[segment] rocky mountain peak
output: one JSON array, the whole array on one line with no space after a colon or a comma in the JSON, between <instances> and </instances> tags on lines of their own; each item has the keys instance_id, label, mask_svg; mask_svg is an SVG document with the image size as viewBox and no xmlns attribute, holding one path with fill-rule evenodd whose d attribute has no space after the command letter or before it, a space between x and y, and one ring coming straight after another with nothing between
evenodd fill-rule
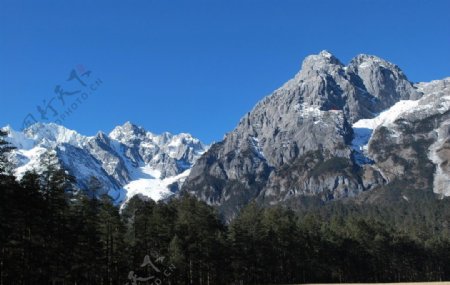
<instances>
[{"instance_id":1,"label":"rocky mountain peak","mask_svg":"<svg viewBox=\"0 0 450 285\"><path fill-rule=\"evenodd\" d=\"M318 53L320 54L307 56L304 60L302 64L301 70L298 75L298 77L301 77L304 81L311 77L315 77L320 74L328 74L336 72L344 67L340 60L330 53L325 50Z\"/></svg>"},{"instance_id":2,"label":"rocky mountain peak","mask_svg":"<svg viewBox=\"0 0 450 285\"><path fill-rule=\"evenodd\" d=\"M89 143L91 145L95 144L110 145L111 143L111 139L107 134L102 131L99 131L94 137L90 138Z\"/></svg>"},{"instance_id":3,"label":"rocky mountain peak","mask_svg":"<svg viewBox=\"0 0 450 285\"><path fill-rule=\"evenodd\" d=\"M343 66L343 65L339 60L339 59L329 52L325 50L324 50L319 53L320 54L311 55L307 56L304 60L302 64L302 69L320 69L325 66L328 65L334 65Z\"/></svg>"},{"instance_id":4,"label":"rocky mountain peak","mask_svg":"<svg viewBox=\"0 0 450 285\"><path fill-rule=\"evenodd\" d=\"M15 174L20 179L26 171L34 169L39 173L43 170L43 160L48 152L56 153L58 163L72 175L77 178L77 187L88 190L91 177L96 177L103 188L97 194L109 194L118 205L136 194L140 194L156 200L170 196L180 187L195 161L208 148L189 134L183 133L176 135L165 133L159 136L147 131L143 128L129 122L115 128L108 136L103 132L98 132L94 137L88 137L56 124L46 124L40 123L31 126L23 132L18 131L8 128L8 139L17 149L12 152L11 159L15 164Z\"/></svg>"},{"instance_id":5,"label":"rocky mountain peak","mask_svg":"<svg viewBox=\"0 0 450 285\"><path fill-rule=\"evenodd\" d=\"M363 54L359 54L350 61L349 65L361 68L377 67L381 67L397 71L403 73L398 66L392 63L377 56L373 55Z\"/></svg>"},{"instance_id":6,"label":"rocky mountain peak","mask_svg":"<svg viewBox=\"0 0 450 285\"><path fill-rule=\"evenodd\" d=\"M282 203L296 197L313 196L323 201L352 196L386 183L386 175L370 165L370 159L365 160L368 164L361 167L352 142L355 135L353 124L361 120L374 118L401 100L414 100L423 96L423 90L439 89L443 83L434 83L434 87L424 84L414 86L399 67L378 57L364 54L358 55L345 66L333 55L325 50L317 54L306 57L299 72L290 80L270 95L261 100L250 112L243 116L236 128L225 136L223 141L213 145L196 163L182 189L214 205L218 205L223 214L228 217L234 215L240 206L254 200L270 204ZM358 136L370 136L370 129L358 129ZM404 106L415 106L415 104L404 104ZM375 146L382 145L378 140Z\"/></svg>"},{"instance_id":7,"label":"rocky mountain peak","mask_svg":"<svg viewBox=\"0 0 450 285\"><path fill-rule=\"evenodd\" d=\"M65 127L54 123L36 123L24 130L24 134L29 138L34 140L38 144L45 145L49 147L53 147L57 144L61 144L63 143L70 144L76 146L80 146L87 141L87 137L81 135L76 132Z\"/></svg>"},{"instance_id":8,"label":"rocky mountain peak","mask_svg":"<svg viewBox=\"0 0 450 285\"><path fill-rule=\"evenodd\" d=\"M104 139L109 138L109 136L105 133L103 131L99 131L95 136L95 138L97 138L101 140L106 140Z\"/></svg>"},{"instance_id":9,"label":"rocky mountain peak","mask_svg":"<svg viewBox=\"0 0 450 285\"><path fill-rule=\"evenodd\" d=\"M110 133L109 136L110 138L123 142L128 142L139 137L145 136L147 132L141 127L138 126L128 121L127 122L120 126L115 127Z\"/></svg>"},{"instance_id":10,"label":"rocky mountain peak","mask_svg":"<svg viewBox=\"0 0 450 285\"><path fill-rule=\"evenodd\" d=\"M372 55L360 54L351 60L348 66L348 72L351 73L356 74L361 80L365 90L373 97L377 104L374 110L376 113L387 108L400 100L411 99L419 99L422 94L415 89L413 85L408 79L401 69L396 65L378 57Z\"/></svg>"}]
</instances>

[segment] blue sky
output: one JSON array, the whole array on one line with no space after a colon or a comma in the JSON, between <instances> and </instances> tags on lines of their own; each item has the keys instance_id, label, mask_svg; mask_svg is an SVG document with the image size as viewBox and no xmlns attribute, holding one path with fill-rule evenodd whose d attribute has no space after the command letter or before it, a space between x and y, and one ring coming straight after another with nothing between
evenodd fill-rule
<instances>
[{"instance_id":1,"label":"blue sky","mask_svg":"<svg viewBox=\"0 0 450 285\"><path fill-rule=\"evenodd\" d=\"M64 118L62 124L87 135L93 135L99 130L110 131L114 126L131 121L153 132L188 132L208 143L219 140L236 126L240 118L254 106L256 102L280 86L297 72L304 57L326 49L346 63L355 55L361 53L374 54L398 64L412 81L427 81L450 76L450 1L364 0L341 1L261 0L229 0L179 1L173 0L117 1L111 0L41 1L0 0L0 85L1 107L0 125L10 124L17 129L21 128L25 117L30 113L37 121L44 121L37 110L37 106L47 106L47 120L57 119L78 99L77 108ZM80 97L99 78L102 83L84 99ZM75 79L66 81L73 69L87 87ZM59 93L54 90L60 85Z\"/></svg>"}]
</instances>

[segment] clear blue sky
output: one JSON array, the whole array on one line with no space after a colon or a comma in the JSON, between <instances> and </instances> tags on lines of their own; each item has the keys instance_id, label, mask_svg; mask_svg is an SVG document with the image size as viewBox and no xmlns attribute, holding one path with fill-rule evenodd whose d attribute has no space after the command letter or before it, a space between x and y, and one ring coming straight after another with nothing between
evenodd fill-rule
<instances>
[{"instance_id":1,"label":"clear blue sky","mask_svg":"<svg viewBox=\"0 0 450 285\"><path fill-rule=\"evenodd\" d=\"M102 84L64 121L64 125L87 135L93 135L99 130L110 131L114 126L131 121L153 132L189 132L208 143L221 138L235 127L241 117L253 107L258 100L269 94L297 72L304 57L325 49L330 51L345 63L358 53L374 54L398 64L412 81L427 81L450 76L450 1L366 0L339 1L263 0L190 1L160 0L125 1L82 0L70 1L0 0L0 86L1 106L0 125L10 124L20 130L25 116L30 112L40 121L36 107L56 97L55 88L59 84L67 92L75 92L76 80L68 81L70 71L80 64L92 72L89 77L83 76L83 82L97 78L101 78ZM59 114L64 111L62 101L54 100L52 104ZM66 107L79 93L72 95L65 93ZM78 76L83 71L77 68Z\"/></svg>"}]
</instances>

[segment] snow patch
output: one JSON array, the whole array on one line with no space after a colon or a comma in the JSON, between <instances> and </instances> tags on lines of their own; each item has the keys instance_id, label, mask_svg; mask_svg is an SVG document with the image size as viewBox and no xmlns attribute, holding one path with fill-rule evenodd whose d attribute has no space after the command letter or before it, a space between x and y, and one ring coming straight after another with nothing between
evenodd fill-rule
<instances>
[{"instance_id":1,"label":"snow patch","mask_svg":"<svg viewBox=\"0 0 450 285\"><path fill-rule=\"evenodd\" d=\"M2 129L8 133L6 140L7 141L16 147L16 148L26 150L31 150L35 145L35 141L26 136L24 133L13 130L10 126L6 127Z\"/></svg>"},{"instance_id":2,"label":"snow patch","mask_svg":"<svg viewBox=\"0 0 450 285\"><path fill-rule=\"evenodd\" d=\"M418 106L419 100L401 100L388 109L379 114L377 117L370 119L362 119L354 123L353 126L355 128L371 129L373 130L377 128L378 126L382 125L386 126L394 122L400 115L413 109Z\"/></svg>"},{"instance_id":3,"label":"snow patch","mask_svg":"<svg viewBox=\"0 0 450 285\"><path fill-rule=\"evenodd\" d=\"M438 134L438 138L435 143L430 146L428 156L432 162L436 165L436 169L434 174L433 187L433 192L442 196L450 196L450 173L444 169L443 164L447 161L439 156L439 151L443 149L446 142L449 137L450 122L447 122L438 129L434 131Z\"/></svg>"},{"instance_id":4,"label":"snow patch","mask_svg":"<svg viewBox=\"0 0 450 285\"><path fill-rule=\"evenodd\" d=\"M362 68L367 68L371 66L372 65L368 62L363 62L357 67Z\"/></svg>"},{"instance_id":5,"label":"snow patch","mask_svg":"<svg viewBox=\"0 0 450 285\"><path fill-rule=\"evenodd\" d=\"M260 145L259 139L255 137L251 137L251 140L252 146L254 150L258 156L260 158L264 160L266 160L266 159L261 146Z\"/></svg>"},{"instance_id":6,"label":"snow patch","mask_svg":"<svg viewBox=\"0 0 450 285\"><path fill-rule=\"evenodd\" d=\"M126 195L126 202L134 196L138 194L148 197L155 201L159 201L160 200L168 197L174 194L169 188L171 184L178 182L182 182L186 179L190 172L190 169L187 170L178 175L165 178L161 180L161 172L149 166L144 166L137 169L132 175L132 181L123 187L125 191Z\"/></svg>"},{"instance_id":7,"label":"snow patch","mask_svg":"<svg viewBox=\"0 0 450 285\"><path fill-rule=\"evenodd\" d=\"M374 130L380 126L388 126L396 121L402 113L403 114L409 112L418 106L419 102L418 100L401 100L394 105L388 109L384 111L374 118L370 119L362 119L358 121L353 124L354 137L352 141L352 148L355 152L356 161L360 164L366 164L370 162L370 158L366 157L368 149L368 144L372 136Z\"/></svg>"},{"instance_id":8,"label":"snow patch","mask_svg":"<svg viewBox=\"0 0 450 285\"><path fill-rule=\"evenodd\" d=\"M42 164L41 158L48 150L45 148L38 146L28 150L25 149L21 150L19 149L13 152L13 156L12 154L14 164L17 166L13 172L19 181L27 171L34 171L41 172Z\"/></svg>"}]
</instances>

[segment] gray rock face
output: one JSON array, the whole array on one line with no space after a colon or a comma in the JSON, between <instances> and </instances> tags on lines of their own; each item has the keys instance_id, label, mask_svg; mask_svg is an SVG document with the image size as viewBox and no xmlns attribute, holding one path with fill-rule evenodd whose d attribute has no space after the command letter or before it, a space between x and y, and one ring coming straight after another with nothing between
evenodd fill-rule
<instances>
[{"instance_id":1,"label":"gray rock face","mask_svg":"<svg viewBox=\"0 0 450 285\"><path fill-rule=\"evenodd\" d=\"M85 144L85 148L96 160L100 162L101 166L108 176L112 177L119 185L123 185L131 180L130 174L128 170L124 159L119 155L117 153L114 146L114 142L106 135L102 132L100 132L94 137L89 139L87 143Z\"/></svg>"},{"instance_id":2,"label":"gray rock face","mask_svg":"<svg viewBox=\"0 0 450 285\"><path fill-rule=\"evenodd\" d=\"M230 218L244 205L253 199L268 204L280 203L294 197L313 196L326 200L352 196L387 182L376 166L367 165L361 166L356 163L351 145L353 134L351 124L361 119L377 117L378 113L390 107L400 100L415 100L423 95L424 89L413 85L397 66L375 56L358 55L345 67L336 57L325 51L317 55L308 56L304 61L300 72L276 91L259 102L252 111L245 115L234 130L225 136L223 141L214 145L197 161L182 189L193 194L213 205L217 205L226 218Z\"/></svg>"},{"instance_id":3,"label":"gray rock face","mask_svg":"<svg viewBox=\"0 0 450 285\"><path fill-rule=\"evenodd\" d=\"M449 150L450 132L450 78L416 85L417 89L425 94L421 99L416 101L414 107L399 114L389 122L382 124L376 128L368 144L368 153L375 162L379 170L389 182L400 181L408 188L421 189L427 189L443 196L450 196L449 172L448 163L450 156Z\"/></svg>"},{"instance_id":4,"label":"gray rock face","mask_svg":"<svg viewBox=\"0 0 450 285\"><path fill-rule=\"evenodd\" d=\"M412 99L415 100L421 97L421 92L416 91L413 85L408 80L399 67L395 65L377 57L368 55L359 55L350 62L348 69L349 73L353 72L361 79L365 89L371 96L369 102L360 102L365 104L364 107L370 110L374 113L380 112L390 107L400 100ZM368 117L367 116L363 116L357 119Z\"/></svg>"},{"instance_id":5,"label":"gray rock face","mask_svg":"<svg viewBox=\"0 0 450 285\"><path fill-rule=\"evenodd\" d=\"M130 198L130 194L151 194L152 199L159 199L171 194L174 186L179 187L192 166L199 156L205 152L206 146L188 134L182 134L174 135L167 133L156 135L128 122L122 126L118 126L108 135L101 132L92 137L86 137L60 126L53 124L36 124L27 129L22 133L9 129L9 141L18 148L12 153L12 159L16 165L16 174L19 178L28 170L42 171L43 165L42 161L48 152L54 152L61 167L77 178L77 186L82 189L88 189L91 178L95 177L101 185L98 194L108 194L119 204ZM132 184L140 181L147 182L143 183Z\"/></svg>"}]
</instances>

